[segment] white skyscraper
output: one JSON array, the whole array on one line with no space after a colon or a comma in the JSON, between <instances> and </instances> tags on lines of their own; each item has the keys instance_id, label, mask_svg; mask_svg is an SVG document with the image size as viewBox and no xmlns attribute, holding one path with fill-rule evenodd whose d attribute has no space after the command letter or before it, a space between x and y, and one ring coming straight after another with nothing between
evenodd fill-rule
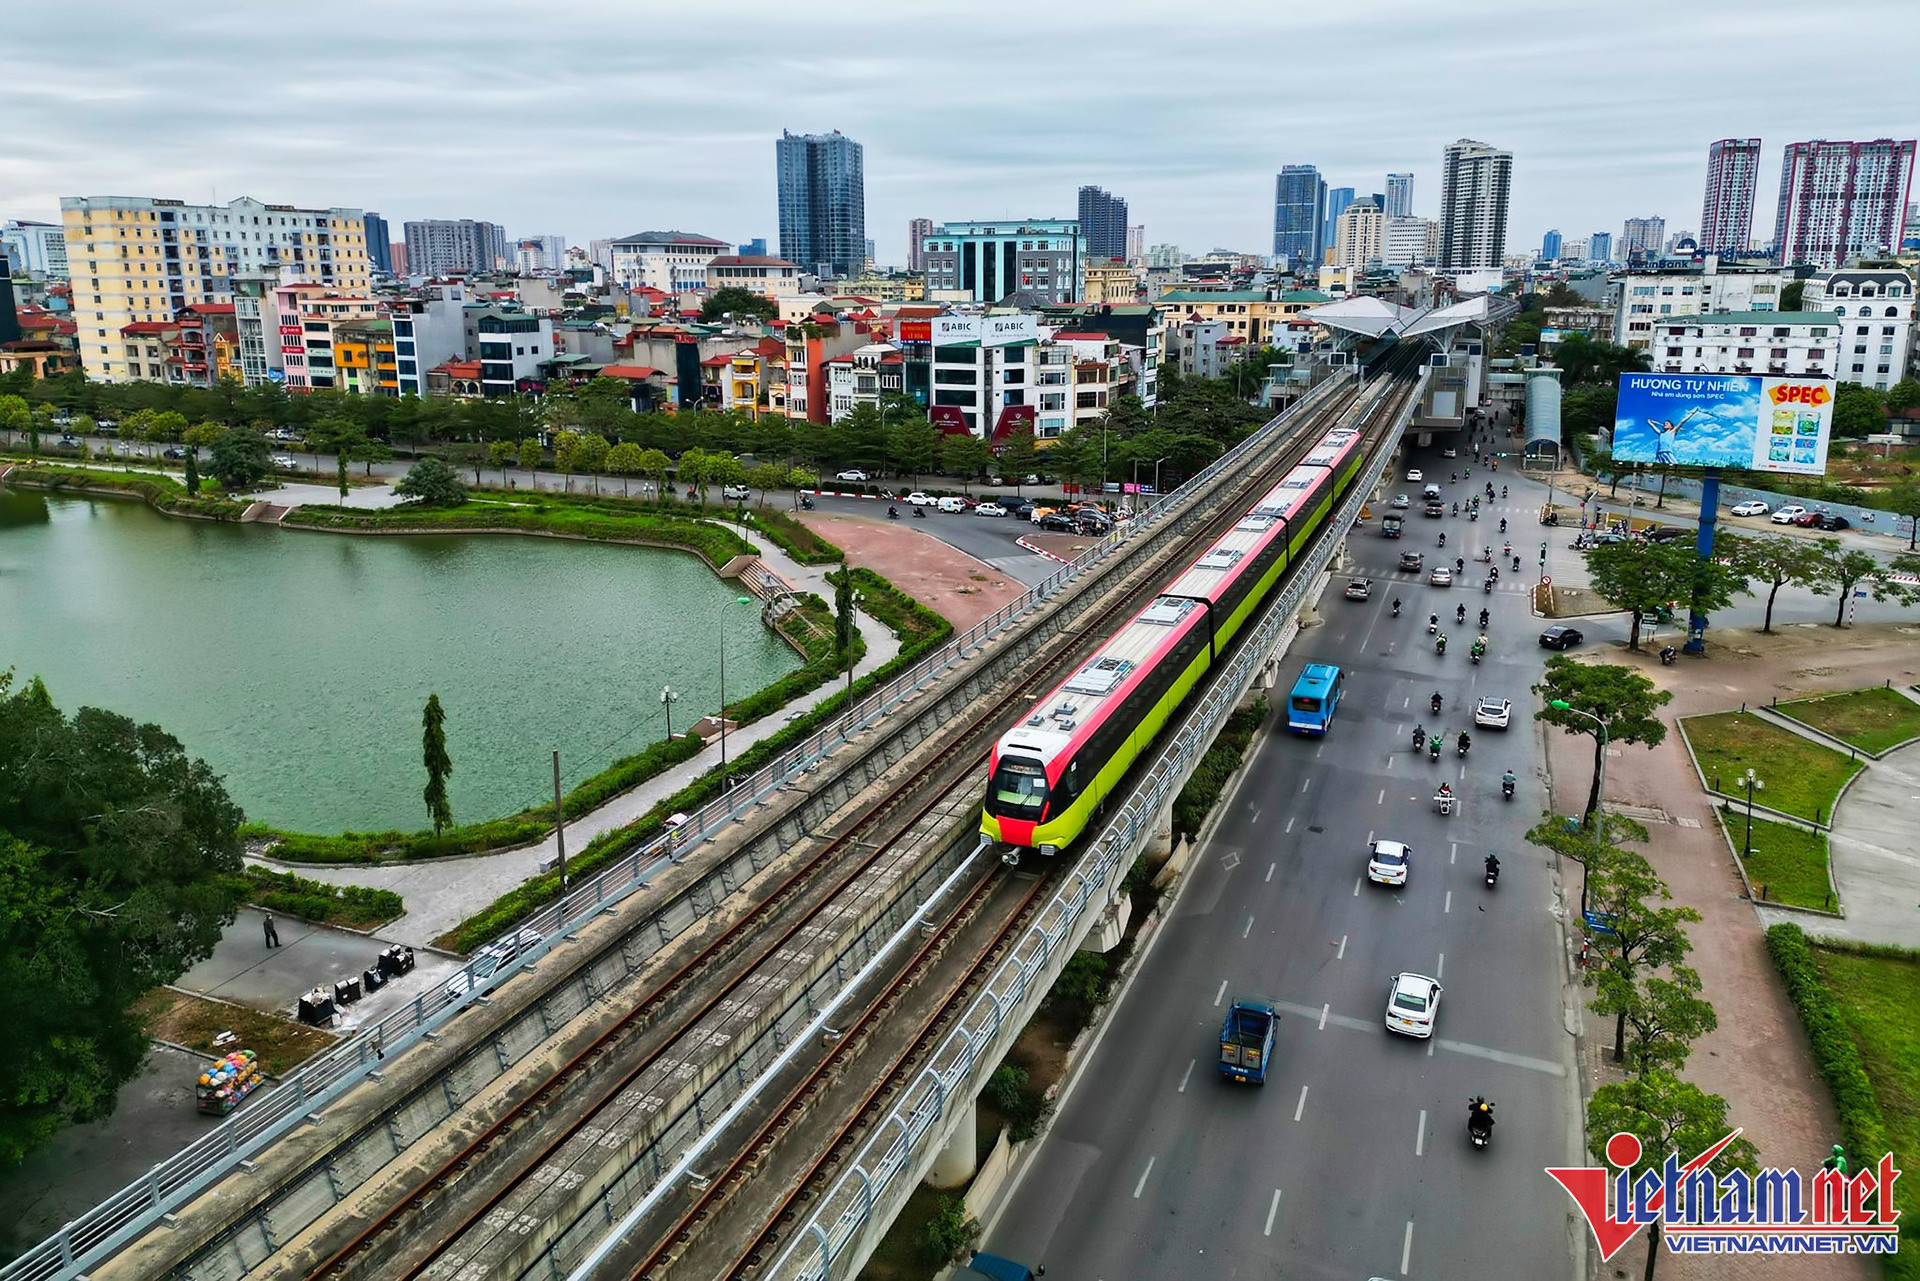
<instances>
[{"instance_id":1,"label":"white skyscraper","mask_svg":"<svg viewBox=\"0 0 1920 1281\"><path fill-rule=\"evenodd\" d=\"M1513 154L1467 138L1446 147L1443 159L1439 265L1443 271L1497 270L1503 266Z\"/></svg>"},{"instance_id":2,"label":"white skyscraper","mask_svg":"<svg viewBox=\"0 0 1920 1281\"><path fill-rule=\"evenodd\" d=\"M1388 218L1409 217L1412 213L1412 198L1414 178L1413 173L1389 173L1386 177L1386 204L1385 213Z\"/></svg>"}]
</instances>

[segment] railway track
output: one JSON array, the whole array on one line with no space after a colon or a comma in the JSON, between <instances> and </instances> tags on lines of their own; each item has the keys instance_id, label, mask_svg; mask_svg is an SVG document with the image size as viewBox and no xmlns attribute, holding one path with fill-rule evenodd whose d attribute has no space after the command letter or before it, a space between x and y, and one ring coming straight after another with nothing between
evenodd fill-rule
<instances>
[{"instance_id":1,"label":"railway track","mask_svg":"<svg viewBox=\"0 0 1920 1281\"><path fill-rule=\"evenodd\" d=\"M956 784L964 794L987 750L982 731L995 726L1035 683L1049 678L1079 647L1069 641L974 716L964 732L944 745L934 761L894 787L800 866L787 873L771 893L640 998L633 1008L496 1121L490 1124L339 1249L299 1275L472 1275L474 1231L492 1239L523 1232L528 1214L514 1200L532 1183L547 1200L586 1181L574 1168L555 1173L555 1161L568 1143L601 1148L602 1165L613 1126L603 1125L607 1109L655 1079L698 1071L688 1047L734 1037L756 1011L747 996L792 985L794 941L819 930L836 902L841 923L859 912L846 903L867 903L908 878L915 859L898 848L911 833L928 836L962 812L951 807ZM1299 440L1352 405L1345 396L1322 409L1244 487L1291 464ZM1094 633L1148 588L1114 591L1078 630ZM453 1214L459 1190L495 1174L511 1174L504 1186ZM563 1109L562 1100L590 1080L595 1101L581 1109ZM1206 522L1177 545L1187 548L1224 522ZM990 889L996 878L982 875L962 901ZM395 1248L425 1235L438 1243L425 1250ZM623 1051L638 1057L616 1067Z\"/></svg>"}]
</instances>

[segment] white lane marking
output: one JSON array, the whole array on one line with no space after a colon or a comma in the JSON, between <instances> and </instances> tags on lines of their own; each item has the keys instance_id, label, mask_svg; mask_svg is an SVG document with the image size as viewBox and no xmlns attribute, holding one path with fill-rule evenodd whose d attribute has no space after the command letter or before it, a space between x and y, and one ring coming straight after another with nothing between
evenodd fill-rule
<instances>
[{"instance_id":1,"label":"white lane marking","mask_svg":"<svg viewBox=\"0 0 1920 1281\"><path fill-rule=\"evenodd\" d=\"M1422 1157L1424 1153L1424 1138L1428 1115L1427 1110L1422 1109L1419 1114L1419 1119L1416 1132L1416 1140L1415 1151L1416 1157Z\"/></svg>"},{"instance_id":2,"label":"white lane marking","mask_svg":"<svg viewBox=\"0 0 1920 1281\"><path fill-rule=\"evenodd\" d=\"M1249 937L1252 926L1254 922L1254 917L1250 916L1243 930L1243 939Z\"/></svg>"},{"instance_id":3,"label":"white lane marking","mask_svg":"<svg viewBox=\"0 0 1920 1281\"><path fill-rule=\"evenodd\" d=\"M1457 842L1450 842L1450 866L1457 858L1458 845Z\"/></svg>"},{"instance_id":4,"label":"white lane marking","mask_svg":"<svg viewBox=\"0 0 1920 1281\"><path fill-rule=\"evenodd\" d=\"M1409 706L1410 702L1410 696L1403 699L1403 709Z\"/></svg>"},{"instance_id":5,"label":"white lane marking","mask_svg":"<svg viewBox=\"0 0 1920 1281\"><path fill-rule=\"evenodd\" d=\"M1324 751L1324 741L1320 746L1316 748L1315 759L1319 759L1322 755Z\"/></svg>"},{"instance_id":6,"label":"white lane marking","mask_svg":"<svg viewBox=\"0 0 1920 1281\"><path fill-rule=\"evenodd\" d=\"M1378 805L1384 805L1384 787L1379 792L1376 803Z\"/></svg>"},{"instance_id":7,"label":"white lane marking","mask_svg":"<svg viewBox=\"0 0 1920 1281\"><path fill-rule=\"evenodd\" d=\"M1365 841L1370 848L1373 843L1375 838L1375 833L1371 828Z\"/></svg>"},{"instance_id":8,"label":"white lane marking","mask_svg":"<svg viewBox=\"0 0 1920 1281\"><path fill-rule=\"evenodd\" d=\"M1330 1003L1325 1003L1320 1014L1319 1022L1317 1030L1324 1030L1330 1013Z\"/></svg>"},{"instance_id":9,"label":"white lane marking","mask_svg":"<svg viewBox=\"0 0 1920 1281\"><path fill-rule=\"evenodd\" d=\"M1312 778L1308 778L1303 781L1301 791L1304 795L1310 788Z\"/></svg>"},{"instance_id":10,"label":"white lane marking","mask_svg":"<svg viewBox=\"0 0 1920 1281\"><path fill-rule=\"evenodd\" d=\"M1295 822L1294 818L1290 817L1287 822L1284 829L1283 834L1290 834L1293 828Z\"/></svg>"},{"instance_id":11,"label":"white lane marking","mask_svg":"<svg viewBox=\"0 0 1920 1281\"><path fill-rule=\"evenodd\" d=\"M1344 959L1344 954L1349 936L1343 934L1339 944L1336 959Z\"/></svg>"},{"instance_id":12,"label":"white lane marking","mask_svg":"<svg viewBox=\"0 0 1920 1281\"><path fill-rule=\"evenodd\" d=\"M1400 1269L1401 1275L1405 1276L1410 1274L1410 1261L1411 1245L1414 1223L1410 1218L1407 1223L1403 1243L1403 1250Z\"/></svg>"},{"instance_id":13,"label":"white lane marking","mask_svg":"<svg viewBox=\"0 0 1920 1281\"><path fill-rule=\"evenodd\" d=\"M1195 1066L1197 1064L1197 1060L1191 1060L1183 1076L1177 1091L1179 1093L1184 1093L1186 1089Z\"/></svg>"},{"instance_id":14,"label":"white lane marking","mask_svg":"<svg viewBox=\"0 0 1920 1281\"><path fill-rule=\"evenodd\" d=\"M1357 876L1353 893L1353 897L1358 897L1360 893L1362 882L1362 877Z\"/></svg>"},{"instance_id":15,"label":"white lane marking","mask_svg":"<svg viewBox=\"0 0 1920 1281\"><path fill-rule=\"evenodd\" d=\"M1271 1237L1275 1220L1281 1199L1281 1190L1275 1189L1266 1220L1263 1234Z\"/></svg>"},{"instance_id":16,"label":"white lane marking","mask_svg":"<svg viewBox=\"0 0 1920 1281\"><path fill-rule=\"evenodd\" d=\"M1463 763L1460 767L1459 776L1462 781L1466 778L1466 768Z\"/></svg>"},{"instance_id":17,"label":"white lane marking","mask_svg":"<svg viewBox=\"0 0 1920 1281\"><path fill-rule=\"evenodd\" d=\"M1277 868L1277 863L1271 863L1265 878L1266 882L1270 883Z\"/></svg>"},{"instance_id":18,"label":"white lane marking","mask_svg":"<svg viewBox=\"0 0 1920 1281\"><path fill-rule=\"evenodd\" d=\"M1257 822L1260 815L1260 808L1256 805L1250 804L1249 808L1251 819Z\"/></svg>"},{"instance_id":19,"label":"white lane marking","mask_svg":"<svg viewBox=\"0 0 1920 1281\"><path fill-rule=\"evenodd\" d=\"M1434 1040L1430 1036L1427 1053L1427 1057L1433 1057L1435 1053L1436 1045Z\"/></svg>"},{"instance_id":20,"label":"white lane marking","mask_svg":"<svg viewBox=\"0 0 1920 1281\"><path fill-rule=\"evenodd\" d=\"M1444 952L1438 954L1438 960L1435 972L1435 978L1439 979L1443 977L1444 965Z\"/></svg>"},{"instance_id":21,"label":"white lane marking","mask_svg":"<svg viewBox=\"0 0 1920 1281\"><path fill-rule=\"evenodd\" d=\"M1142 1196L1155 1159L1151 1156L1137 1183L1133 1193L1134 1199L1138 1199Z\"/></svg>"},{"instance_id":22,"label":"white lane marking","mask_svg":"<svg viewBox=\"0 0 1920 1281\"><path fill-rule=\"evenodd\" d=\"M1446 893L1443 912L1450 913L1451 903L1451 892L1449 889Z\"/></svg>"},{"instance_id":23,"label":"white lane marking","mask_svg":"<svg viewBox=\"0 0 1920 1281\"><path fill-rule=\"evenodd\" d=\"M1217 1008L1221 1003L1228 985L1227 980L1222 980L1216 994L1214 1005Z\"/></svg>"},{"instance_id":24,"label":"white lane marking","mask_svg":"<svg viewBox=\"0 0 1920 1281\"><path fill-rule=\"evenodd\" d=\"M1390 771L1393 768L1395 759L1394 755L1390 753L1387 763L1387 767Z\"/></svg>"},{"instance_id":25,"label":"white lane marking","mask_svg":"<svg viewBox=\"0 0 1920 1281\"><path fill-rule=\"evenodd\" d=\"M1293 1120L1297 1123L1302 1117L1309 1087L1303 1084L1298 1101Z\"/></svg>"}]
</instances>

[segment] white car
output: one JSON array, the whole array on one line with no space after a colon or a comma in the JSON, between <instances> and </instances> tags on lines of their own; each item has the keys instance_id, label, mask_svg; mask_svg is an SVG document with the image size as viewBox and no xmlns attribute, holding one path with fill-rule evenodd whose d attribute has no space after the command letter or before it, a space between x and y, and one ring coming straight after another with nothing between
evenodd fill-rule
<instances>
[{"instance_id":1,"label":"white car","mask_svg":"<svg viewBox=\"0 0 1920 1281\"><path fill-rule=\"evenodd\" d=\"M1424 480L1424 475L1422 470L1417 468L1409 468L1405 474L1405 480L1409 482L1420 482Z\"/></svg>"},{"instance_id":2,"label":"white car","mask_svg":"<svg viewBox=\"0 0 1920 1281\"><path fill-rule=\"evenodd\" d=\"M1453 459L1458 457L1458 450L1454 447L1447 447L1442 450L1442 458Z\"/></svg>"},{"instance_id":3,"label":"white car","mask_svg":"<svg viewBox=\"0 0 1920 1281\"><path fill-rule=\"evenodd\" d=\"M1432 1037L1443 987L1435 978L1411 972L1403 972L1392 980L1385 1016L1385 1025L1388 1031L1424 1039Z\"/></svg>"},{"instance_id":4,"label":"white car","mask_svg":"<svg viewBox=\"0 0 1920 1281\"><path fill-rule=\"evenodd\" d=\"M978 504L974 510L975 516L1004 517L1008 515L1007 509L999 503L989 501Z\"/></svg>"},{"instance_id":5,"label":"white car","mask_svg":"<svg viewBox=\"0 0 1920 1281\"><path fill-rule=\"evenodd\" d=\"M1475 726L1507 730L1510 726L1512 706L1510 699L1489 696L1479 699L1474 710L1473 718Z\"/></svg>"},{"instance_id":6,"label":"white car","mask_svg":"<svg viewBox=\"0 0 1920 1281\"><path fill-rule=\"evenodd\" d=\"M1395 495L1390 504L1393 509L1402 510L1410 508L1411 502L1410 497L1404 493L1400 493Z\"/></svg>"},{"instance_id":7,"label":"white car","mask_svg":"<svg viewBox=\"0 0 1920 1281\"><path fill-rule=\"evenodd\" d=\"M907 495L904 501L915 506L934 506L936 502L935 498L921 491L913 491Z\"/></svg>"},{"instance_id":8,"label":"white car","mask_svg":"<svg viewBox=\"0 0 1920 1281\"><path fill-rule=\"evenodd\" d=\"M747 500L751 495L751 489L743 484L725 486L722 492L724 500Z\"/></svg>"},{"instance_id":9,"label":"white car","mask_svg":"<svg viewBox=\"0 0 1920 1281\"><path fill-rule=\"evenodd\" d=\"M1376 840L1371 844L1367 869L1367 879L1373 883L1403 886L1407 884L1410 856L1410 849L1402 843L1388 840Z\"/></svg>"},{"instance_id":10,"label":"white car","mask_svg":"<svg viewBox=\"0 0 1920 1281\"><path fill-rule=\"evenodd\" d=\"M964 513L967 509L967 501L957 496L944 496L934 501L934 506L941 512L953 514Z\"/></svg>"},{"instance_id":11,"label":"white car","mask_svg":"<svg viewBox=\"0 0 1920 1281\"><path fill-rule=\"evenodd\" d=\"M542 937L538 932L523 928L507 938L484 946L475 952L469 964L474 980L484 980L509 962L522 951L538 945ZM456 999L466 994L470 983L468 969L464 969L447 980L446 989L449 998Z\"/></svg>"},{"instance_id":12,"label":"white car","mask_svg":"<svg viewBox=\"0 0 1920 1281\"><path fill-rule=\"evenodd\" d=\"M1785 525L1794 523L1795 518L1805 514L1807 510L1803 505L1789 504L1781 507L1773 512L1770 518L1771 523Z\"/></svg>"},{"instance_id":13,"label":"white car","mask_svg":"<svg viewBox=\"0 0 1920 1281\"><path fill-rule=\"evenodd\" d=\"M1731 514L1737 516L1754 516L1765 515L1770 511L1768 503L1757 500L1748 500L1735 505L1731 509Z\"/></svg>"},{"instance_id":14,"label":"white car","mask_svg":"<svg viewBox=\"0 0 1920 1281\"><path fill-rule=\"evenodd\" d=\"M296 460L287 455L274 455L271 460L273 466L285 470L293 470L297 468Z\"/></svg>"},{"instance_id":15,"label":"white car","mask_svg":"<svg viewBox=\"0 0 1920 1281\"><path fill-rule=\"evenodd\" d=\"M837 480L849 482L866 482L871 478L865 471L857 469L849 469L837 473Z\"/></svg>"},{"instance_id":16,"label":"white car","mask_svg":"<svg viewBox=\"0 0 1920 1281\"><path fill-rule=\"evenodd\" d=\"M1436 566L1429 572L1428 581L1430 585L1449 587L1453 584L1453 572L1450 567L1442 566Z\"/></svg>"}]
</instances>

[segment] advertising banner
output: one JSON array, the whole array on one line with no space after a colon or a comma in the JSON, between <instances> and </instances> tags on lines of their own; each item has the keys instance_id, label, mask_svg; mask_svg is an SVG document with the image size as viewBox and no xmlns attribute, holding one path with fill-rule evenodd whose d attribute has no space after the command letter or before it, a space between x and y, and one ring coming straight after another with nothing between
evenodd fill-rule
<instances>
[{"instance_id":1,"label":"advertising banner","mask_svg":"<svg viewBox=\"0 0 1920 1281\"><path fill-rule=\"evenodd\" d=\"M1833 408L1833 382L1823 378L1745 375L1625 373L1620 376L1612 452L1615 461L1661 465L1746 468L1763 472L1822 475L1825 471Z\"/></svg>"}]
</instances>

